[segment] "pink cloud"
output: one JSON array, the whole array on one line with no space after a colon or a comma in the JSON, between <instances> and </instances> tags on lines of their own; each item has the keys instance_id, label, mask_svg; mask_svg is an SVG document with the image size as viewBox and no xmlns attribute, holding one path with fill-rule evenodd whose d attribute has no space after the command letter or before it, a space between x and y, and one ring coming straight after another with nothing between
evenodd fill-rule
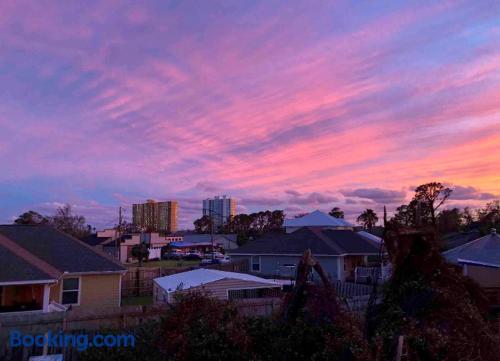
<instances>
[{"instance_id":1,"label":"pink cloud","mask_svg":"<svg viewBox=\"0 0 500 361\"><path fill-rule=\"evenodd\" d=\"M334 3L309 7L299 3L273 10L263 3L246 9L232 8L233 17L216 8L192 8L186 3L173 8L139 5L128 6L113 2L76 7L49 2L28 7L7 2L0 6L1 57L0 64L0 97L0 123L5 131L0 136L0 160L7 165L0 182L68 181L68 191L81 201L84 194L103 199L116 192L132 199L149 196L195 199L207 195L197 184L215 184L217 189L230 191L241 199L254 200L255 205L282 198L283 189L293 189L309 195L335 192L323 199L339 198L339 189L394 189L434 179L478 188L497 195L500 191L498 174L499 76L500 54L493 41L498 30L491 23L491 9L449 2L428 6L395 6L380 14ZM194 208L190 203L183 220L188 222Z\"/></svg>"}]
</instances>

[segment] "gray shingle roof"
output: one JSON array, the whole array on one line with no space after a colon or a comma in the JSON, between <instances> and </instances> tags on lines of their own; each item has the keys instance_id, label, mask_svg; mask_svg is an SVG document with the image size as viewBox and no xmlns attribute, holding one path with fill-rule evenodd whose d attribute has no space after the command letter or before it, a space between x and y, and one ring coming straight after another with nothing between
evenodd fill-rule
<instances>
[{"instance_id":1,"label":"gray shingle roof","mask_svg":"<svg viewBox=\"0 0 500 361\"><path fill-rule=\"evenodd\" d=\"M183 236L183 241L194 243L198 243L211 242L212 237L211 234L188 234ZM236 242L237 238L237 234L214 234L213 236L215 242L227 240L232 242Z\"/></svg>"},{"instance_id":2,"label":"gray shingle roof","mask_svg":"<svg viewBox=\"0 0 500 361\"><path fill-rule=\"evenodd\" d=\"M308 227L303 227L295 232L286 234L284 233L273 233L267 234L233 251L227 252L232 255L245 254L294 254L301 255L306 249L310 249L314 255L330 255L353 254L378 254L379 250L378 246L373 242L360 236L353 231L347 230L331 230Z\"/></svg>"},{"instance_id":3,"label":"gray shingle roof","mask_svg":"<svg viewBox=\"0 0 500 361\"><path fill-rule=\"evenodd\" d=\"M0 233L30 253L62 272L70 272L74 273L87 272L118 272L126 270L119 263L112 260L96 251L89 246L78 240L49 226L41 225L0 225ZM15 266L15 269L21 270L23 266Z\"/></svg>"},{"instance_id":4,"label":"gray shingle roof","mask_svg":"<svg viewBox=\"0 0 500 361\"><path fill-rule=\"evenodd\" d=\"M35 281L50 280L54 278L37 267L31 264L8 249L0 245L0 282Z\"/></svg>"},{"instance_id":5,"label":"gray shingle roof","mask_svg":"<svg viewBox=\"0 0 500 361\"><path fill-rule=\"evenodd\" d=\"M97 237L97 234L92 234L82 239L82 243L83 242L91 246L95 246L100 245L111 239L110 237Z\"/></svg>"},{"instance_id":6,"label":"gray shingle roof","mask_svg":"<svg viewBox=\"0 0 500 361\"><path fill-rule=\"evenodd\" d=\"M487 266L500 267L500 235L496 233L492 233L450 250L443 253L443 255L449 262L456 263L462 263L481 264Z\"/></svg>"}]
</instances>

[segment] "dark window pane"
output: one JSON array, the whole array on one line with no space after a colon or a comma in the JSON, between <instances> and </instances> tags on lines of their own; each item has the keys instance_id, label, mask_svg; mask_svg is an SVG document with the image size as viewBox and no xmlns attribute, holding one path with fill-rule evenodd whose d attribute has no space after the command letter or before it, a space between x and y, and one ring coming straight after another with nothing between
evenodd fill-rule
<instances>
[{"instance_id":1,"label":"dark window pane","mask_svg":"<svg viewBox=\"0 0 500 361\"><path fill-rule=\"evenodd\" d=\"M62 304L74 304L78 303L78 292L76 291L66 291L62 293Z\"/></svg>"},{"instance_id":2,"label":"dark window pane","mask_svg":"<svg viewBox=\"0 0 500 361\"><path fill-rule=\"evenodd\" d=\"M256 263L257 264L252 264L252 270L255 271L259 271L260 269L260 264Z\"/></svg>"},{"instance_id":3,"label":"dark window pane","mask_svg":"<svg viewBox=\"0 0 500 361\"><path fill-rule=\"evenodd\" d=\"M79 279L77 278L69 278L67 279L63 279L63 290L78 290L79 288Z\"/></svg>"}]
</instances>

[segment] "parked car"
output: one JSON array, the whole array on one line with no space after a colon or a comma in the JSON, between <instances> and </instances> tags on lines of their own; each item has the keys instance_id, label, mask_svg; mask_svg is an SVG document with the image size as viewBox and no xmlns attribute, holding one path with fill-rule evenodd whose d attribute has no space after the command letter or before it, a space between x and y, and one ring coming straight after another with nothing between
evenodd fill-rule
<instances>
[{"instance_id":1,"label":"parked car","mask_svg":"<svg viewBox=\"0 0 500 361\"><path fill-rule=\"evenodd\" d=\"M221 257L223 258L207 258L203 259L200 263L200 266L203 266L215 264L225 264L230 263L230 261L229 257L225 256Z\"/></svg>"},{"instance_id":2,"label":"parked car","mask_svg":"<svg viewBox=\"0 0 500 361\"><path fill-rule=\"evenodd\" d=\"M196 251L191 251L183 257L185 258L183 259L188 260L201 260L203 257L201 253Z\"/></svg>"},{"instance_id":3,"label":"parked car","mask_svg":"<svg viewBox=\"0 0 500 361\"><path fill-rule=\"evenodd\" d=\"M206 253L204 258L210 259L214 258L219 259L223 259L225 257L224 254L223 254L219 252L214 252L212 253Z\"/></svg>"},{"instance_id":4,"label":"parked car","mask_svg":"<svg viewBox=\"0 0 500 361\"><path fill-rule=\"evenodd\" d=\"M173 251L166 253L163 255L163 259L170 260L179 260L183 258L183 254L181 252L177 251Z\"/></svg>"},{"instance_id":5,"label":"parked car","mask_svg":"<svg viewBox=\"0 0 500 361\"><path fill-rule=\"evenodd\" d=\"M219 259L205 258L200 262L200 266L203 266L215 264L220 264L220 260Z\"/></svg>"}]
</instances>

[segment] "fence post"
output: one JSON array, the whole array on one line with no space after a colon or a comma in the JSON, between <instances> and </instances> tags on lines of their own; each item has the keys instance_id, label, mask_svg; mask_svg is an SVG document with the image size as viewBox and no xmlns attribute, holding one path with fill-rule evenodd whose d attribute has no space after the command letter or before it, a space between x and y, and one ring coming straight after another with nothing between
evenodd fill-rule
<instances>
[{"instance_id":1,"label":"fence post","mask_svg":"<svg viewBox=\"0 0 500 361\"><path fill-rule=\"evenodd\" d=\"M140 296L140 269L138 266L136 269L136 296Z\"/></svg>"},{"instance_id":2,"label":"fence post","mask_svg":"<svg viewBox=\"0 0 500 361\"><path fill-rule=\"evenodd\" d=\"M398 338L398 342L397 349L396 358L395 360L397 361L401 361L402 357L403 346L404 340L404 336L400 335Z\"/></svg>"}]
</instances>

